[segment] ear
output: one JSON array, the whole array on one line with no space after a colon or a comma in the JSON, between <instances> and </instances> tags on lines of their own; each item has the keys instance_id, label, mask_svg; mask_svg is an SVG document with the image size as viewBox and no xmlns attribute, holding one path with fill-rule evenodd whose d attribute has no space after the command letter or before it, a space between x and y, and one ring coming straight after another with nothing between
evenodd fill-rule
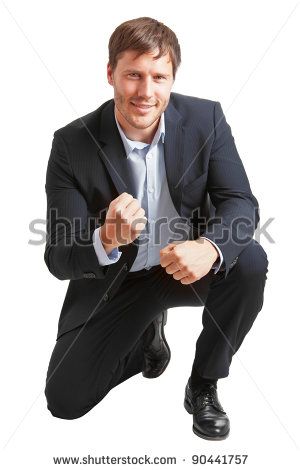
<instances>
[{"instance_id":1,"label":"ear","mask_svg":"<svg viewBox=\"0 0 300 470\"><path fill-rule=\"evenodd\" d=\"M109 63L107 65L107 79L109 84L113 86L114 83L113 78L113 72L111 67Z\"/></svg>"}]
</instances>

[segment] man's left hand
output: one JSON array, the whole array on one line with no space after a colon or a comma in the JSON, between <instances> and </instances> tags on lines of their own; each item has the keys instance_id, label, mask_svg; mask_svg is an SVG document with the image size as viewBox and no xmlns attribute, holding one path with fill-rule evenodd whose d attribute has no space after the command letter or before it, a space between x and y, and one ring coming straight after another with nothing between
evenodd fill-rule
<instances>
[{"instance_id":1,"label":"man's left hand","mask_svg":"<svg viewBox=\"0 0 300 470\"><path fill-rule=\"evenodd\" d=\"M172 274L174 279L179 280L183 284L190 284L202 278L208 273L219 256L218 252L214 245L207 240L202 238L196 240L180 242L175 242L168 245L160 251L160 263L165 269L168 274Z\"/></svg>"}]
</instances>

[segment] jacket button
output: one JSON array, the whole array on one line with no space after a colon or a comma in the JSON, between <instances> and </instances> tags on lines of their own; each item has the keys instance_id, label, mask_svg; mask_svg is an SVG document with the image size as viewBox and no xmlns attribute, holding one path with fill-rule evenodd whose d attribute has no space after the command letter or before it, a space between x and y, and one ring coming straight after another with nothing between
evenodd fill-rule
<instances>
[{"instance_id":1,"label":"jacket button","mask_svg":"<svg viewBox=\"0 0 300 470\"><path fill-rule=\"evenodd\" d=\"M83 278L96 278L96 277L95 273L91 272L85 272L87 273L83 273Z\"/></svg>"},{"instance_id":2,"label":"jacket button","mask_svg":"<svg viewBox=\"0 0 300 470\"><path fill-rule=\"evenodd\" d=\"M128 271L128 265L126 262L123 266L123 270L126 271Z\"/></svg>"},{"instance_id":3,"label":"jacket button","mask_svg":"<svg viewBox=\"0 0 300 470\"><path fill-rule=\"evenodd\" d=\"M103 300L106 301L109 299L108 293L107 295L106 293L103 297Z\"/></svg>"}]
</instances>

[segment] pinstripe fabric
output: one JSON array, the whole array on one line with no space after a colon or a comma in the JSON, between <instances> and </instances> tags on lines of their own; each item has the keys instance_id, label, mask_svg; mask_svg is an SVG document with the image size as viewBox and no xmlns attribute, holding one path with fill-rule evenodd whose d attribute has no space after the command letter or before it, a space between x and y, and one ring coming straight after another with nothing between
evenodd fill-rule
<instances>
[{"instance_id":1,"label":"pinstripe fabric","mask_svg":"<svg viewBox=\"0 0 300 470\"><path fill-rule=\"evenodd\" d=\"M58 335L85 321L91 310L97 303L102 294L106 291L106 301L115 293L132 266L138 251L138 242L121 247L122 255L119 261L109 266L100 266L94 249L92 237L94 230L102 224L110 201L124 191L134 194L135 189L124 147L114 119L114 100L109 100L94 111L55 131L46 175L47 213L47 236L44 259L49 270L58 279L70 281L59 321ZM234 139L219 102L171 93L170 101L165 111L165 136L164 153L166 176L171 199L178 214L189 219L197 212L203 219L189 221L195 237L204 236L218 245L223 253L226 277L233 261L250 242L259 219L258 203L251 191L248 179L235 145ZM236 217L245 219L243 224L235 224ZM210 219L210 215L215 215L215 220ZM236 243L243 238L245 243ZM110 287L116 277L116 282Z\"/></svg>"}]
</instances>

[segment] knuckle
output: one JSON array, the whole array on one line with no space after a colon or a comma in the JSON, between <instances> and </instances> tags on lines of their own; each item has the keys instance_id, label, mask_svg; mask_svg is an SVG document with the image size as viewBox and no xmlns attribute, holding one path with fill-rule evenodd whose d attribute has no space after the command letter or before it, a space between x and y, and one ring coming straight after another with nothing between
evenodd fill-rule
<instances>
[{"instance_id":1,"label":"knuckle","mask_svg":"<svg viewBox=\"0 0 300 470\"><path fill-rule=\"evenodd\" d=\"M131 217L127 214L123 214L122 216L122 220L124 224L130 225L132 222L132 221Z\"/></svg>"},{"instance_id":2,"label":"knuckle","mask_svg":"<svg viewBox=\"0 0 300 470\"><path fill-rule=\"evenodd\" d=\"M177 259L177 263L179 263L182 268L186 268L186 263L185 263L182 255L178 255Z\"/></svg>"},{"instance_id":3,"label":"knuckle","mask_svg":"<svg viewBox=\"0 0 300 470\"><path fill-rule=\"evenodd\" d=\"M186 274L190 277L194 277L196 274L194 269L192 268L187 267L185 270Z\"/></svg>"}]
</instances>

